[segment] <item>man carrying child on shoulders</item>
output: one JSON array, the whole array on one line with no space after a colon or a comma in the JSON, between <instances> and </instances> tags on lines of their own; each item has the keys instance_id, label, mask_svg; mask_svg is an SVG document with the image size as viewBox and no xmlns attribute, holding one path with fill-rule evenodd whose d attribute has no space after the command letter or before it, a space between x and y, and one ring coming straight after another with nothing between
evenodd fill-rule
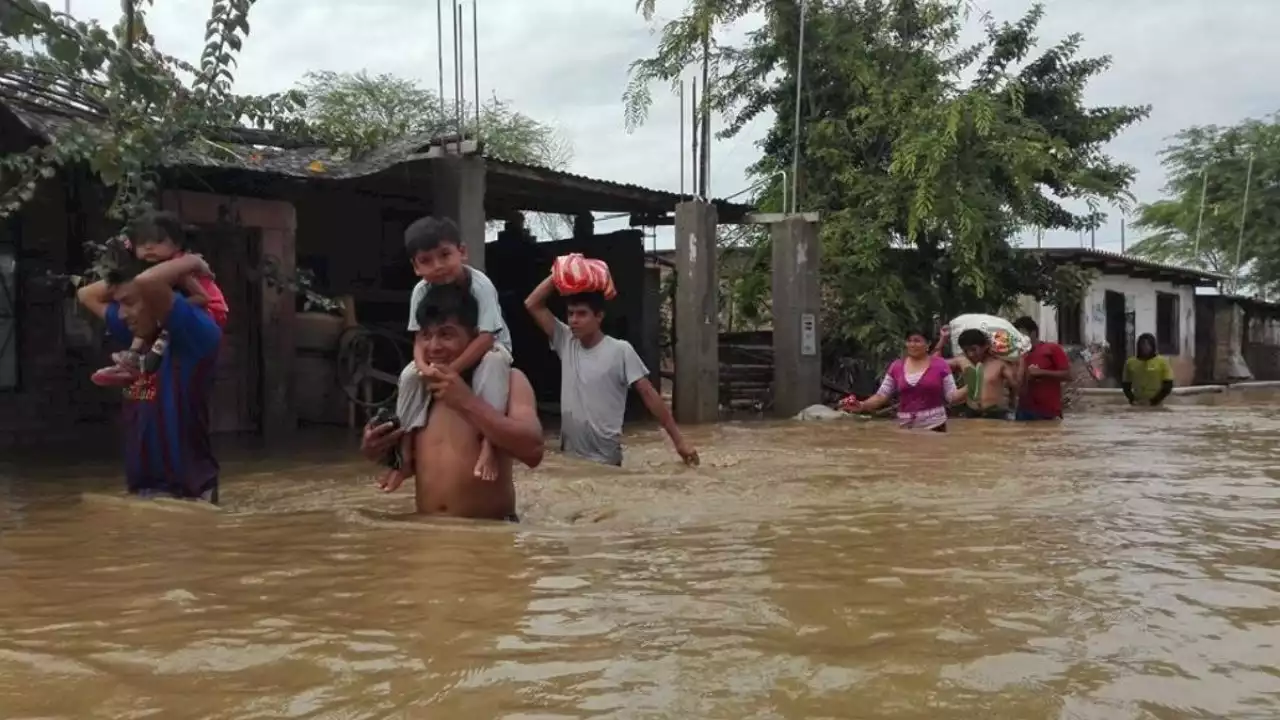
<instances>
[{"instance_id":1,"label":"man carrying child on shoulders","mask_svg":"<svg viewBox=\"0 0 1280 720\"><path fill-rule=\"evenodd\" d=\"M415 274L420 278L410 298L408 330L417 334L422 330L418 318L418 308L434 286L455 285L474 296L478 309L476 333L462 352L449 363L448 369L463 378L478 396L495 409L506 412L512 359L510 334L502 317L497 290L487 276L467 264L467 251L461 240L457 225L450 220L424 217L411 224L405 231L405 247ZM431 395L426 391L425 378L431 374L432 364L425 355L422 344L415 343L414 358L401 373L395 414L404 432L393 468L386 473L379 486L386 492L394 491L414 472L414 436L427 424ZM497 478L499 461L491 444L485 439L474 470L476 478L491 482Z\"/></svg>"}]
</instances>

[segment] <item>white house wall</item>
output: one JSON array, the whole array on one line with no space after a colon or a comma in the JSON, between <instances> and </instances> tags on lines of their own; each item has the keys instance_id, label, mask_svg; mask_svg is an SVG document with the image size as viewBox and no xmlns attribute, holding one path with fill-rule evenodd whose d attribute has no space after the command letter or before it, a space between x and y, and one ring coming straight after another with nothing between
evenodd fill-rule
<instances>
[{"instance_id":1,"label":"white house wall","mask_svg":"<svg viewBox=\"0 0 1280 720\"><path fill-rule=\"evenodd\" d=\"M1086 344L1107 348L1105 293L1109 291L1124 294L1126 311L1134 314L1134 338L1145 333L1156 334L1157 293L1176 294L1179 298L1179 350L1175 367L1180 382L1189 382L1194 369L1195 341L1195 289L1188 286L1118 275L1099 275L1090 286L1082 302L1082 338ZM1060 343L1056 308L1025 298L1021 304L1024 312L1033 316L1039 325L1042 339ZM1132 355L1132 348L1125 348L1126 355Z\"/></svg>"}]
</instances>

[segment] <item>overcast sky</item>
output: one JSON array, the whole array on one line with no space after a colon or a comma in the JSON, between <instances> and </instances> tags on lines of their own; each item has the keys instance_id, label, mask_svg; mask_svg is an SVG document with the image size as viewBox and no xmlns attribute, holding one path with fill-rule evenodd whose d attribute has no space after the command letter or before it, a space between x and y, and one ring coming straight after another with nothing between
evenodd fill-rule
<instances>
[{"instance_id":1,"label":"overcast sky","mask_svg":"<svg viewBox=\"0 0 1280 720\"><path fill-rule=\"evenodd\" d=\"M1049 0L1040 36L1046 46L1072 32L1083 33L1087 55L1111 54L1114 67L1090 86L1086 100L1092 104L1152 104L1152 115L1110 144L1113 155L1140 168L1135 190L1140 202L1157 199L1164 179L1157 154L1169 136L1188 125L1230 123L1280 110L1280 92L1269 71L1280 66L1280 45L1273 40L1280 23L1280 0ZM527 114L557 127L574 145L573 173L671 190L679 189L679 117L677 99L664 88L654 88L655 104L648 124L633 134L625 133L621 99L630 60L650 54L658 38L634 10L634 0L479 0L480 93L496 93ZM237 91L260 94L288 88L309 70L365 71L415 77L431 87L437 87L436 3L425 0L259 0L249 17L252 30L239 61ZM163 50L193 62L198 59L210 0L156 0L148 24ZM743 171L757 156L755 145L771 118L763 118L734 140L713 145L711 193L719 198L739 191L748 185ZM119 12L119 0L71 0L73 14L113 23ZM976 0L976 5L1001 20L1017 20L1032 3L1022 0ZM1097 233L1098 247L1119 250L1119 216L1114 212L1109 227ZM685 6L684 0L658 0L659 13L671 17ZM1048 245L1077 245L1075 233L1056 233L1045 239ZM48 0L57 8L65 0Z\"/></svg>"}]
</instances>

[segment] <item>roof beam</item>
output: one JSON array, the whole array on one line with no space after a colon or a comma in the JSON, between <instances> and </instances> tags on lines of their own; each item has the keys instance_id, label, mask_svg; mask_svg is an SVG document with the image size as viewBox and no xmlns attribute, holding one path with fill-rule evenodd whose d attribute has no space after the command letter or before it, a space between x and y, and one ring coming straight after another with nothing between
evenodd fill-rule
<instances>
[{"instance_id":1,"label":"roof beam","mask_svg":"<svg viewBox=\"0 0 1280 720\"><path fill-rule=\"evenodd\" d=\"M502 177L538 184L553 183L566 190L587 195L603 194L644 207L652 207L669 203L674 208L675 196L659 191L646 190L642 188L609 183L531 167L519 166L503 163L492 162L487 165L488 172L497 177L490 177L489 186L500 190Z\"/></svg>"},{"instance_id":2,"label":"roof beam","mask_svg":"<svg viewBox=\"0 0 1280 720\"><path fill-rule=\"evenodd\" d=\"M646 213L632 213L629 222L630 227L674 226L674 214Z\"/></svg>"}]
</instances>

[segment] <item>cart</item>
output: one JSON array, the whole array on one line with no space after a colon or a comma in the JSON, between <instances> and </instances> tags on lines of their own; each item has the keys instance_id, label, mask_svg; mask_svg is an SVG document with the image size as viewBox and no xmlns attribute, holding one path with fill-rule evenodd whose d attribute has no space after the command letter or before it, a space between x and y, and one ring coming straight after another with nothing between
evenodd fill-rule
<instances>
[{"instance_id":1,"label":"cart","mask_svg":"<svg viewBox=\"0 0 1280 720\"><path fill-rule=\"evenodd\" d=\"M403 328L389 329L377 326L355 325L344 330L338 341L337 372L338 382L352 404L364 408L370 416L380 408L392 406L397 397L400 374L412 355L412 341L406 338Z\"/></svg>"}]
</instances>

